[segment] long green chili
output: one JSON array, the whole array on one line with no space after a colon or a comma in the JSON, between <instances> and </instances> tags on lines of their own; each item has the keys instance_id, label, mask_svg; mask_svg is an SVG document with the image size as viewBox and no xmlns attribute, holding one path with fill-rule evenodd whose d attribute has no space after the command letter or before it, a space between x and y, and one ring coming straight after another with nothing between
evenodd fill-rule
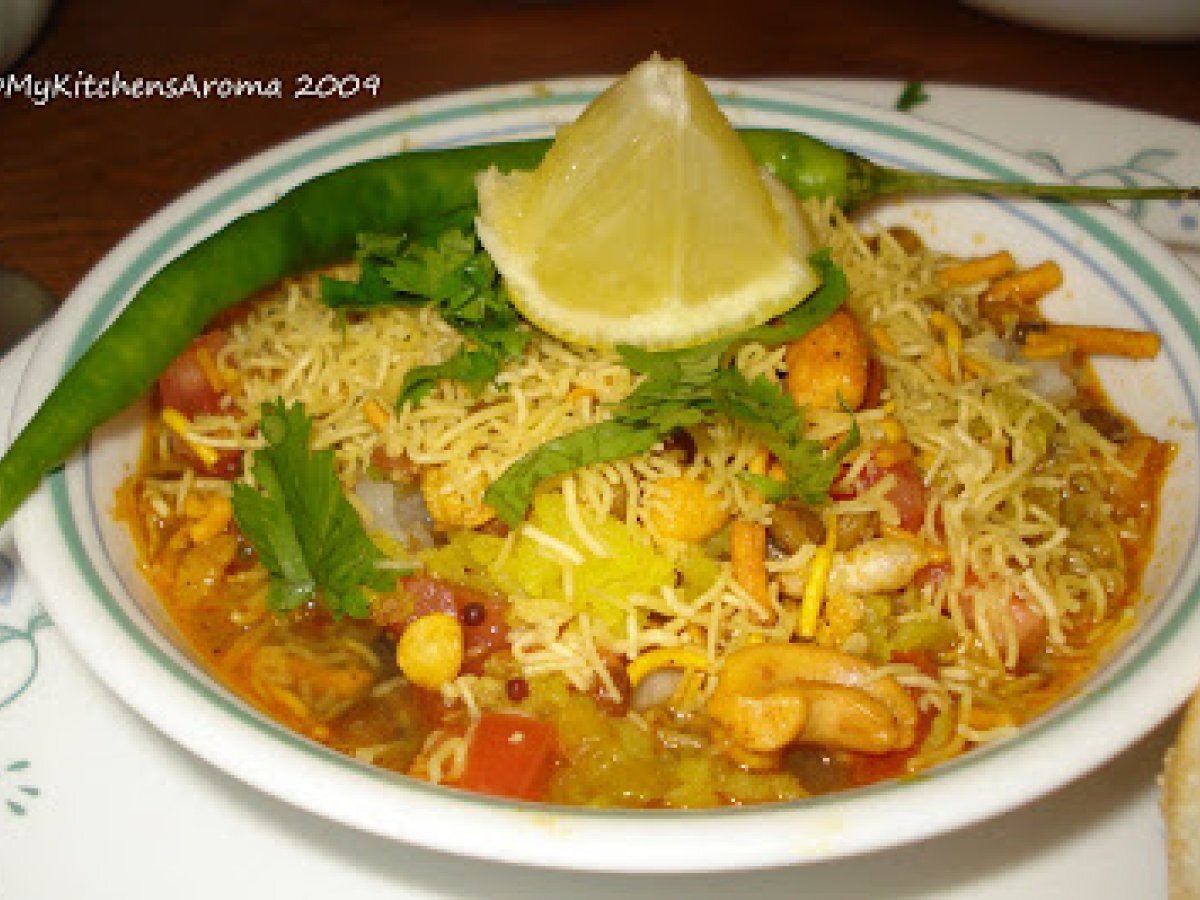
<instances>
[{"instance_id":1,"label":"long green chili","mask_svg":"<svg viewBox=\"0 0 1200 900\"><path fill-rule=\"evenodd\" d=\"M0 460L0 525L9 518L50 470L60 465L96 426L120 411L142 394L218 313L289 275L349 258L359 232L437 233L449 227L469 225L476 208L474 175L492 165L505 171L535 167L551 143L546 139L437 151L415 151L353 165L316 178L288 192L269 206L240 218L179 256L153 276L83 356L74 364ZM903 192L963 192L1032 195L1059 199L1200 198L1200 189L1049 186L949 178L884 168L799 133L748 129L740 133L755 159L799 196L829 196L848 209L879 196Z\"/></svg>"}]
</instances>

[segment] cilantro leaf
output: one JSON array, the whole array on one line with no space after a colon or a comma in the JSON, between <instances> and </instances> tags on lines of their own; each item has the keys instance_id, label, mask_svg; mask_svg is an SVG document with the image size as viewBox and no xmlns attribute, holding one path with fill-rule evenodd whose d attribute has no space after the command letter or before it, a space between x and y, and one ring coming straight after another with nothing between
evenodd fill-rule
<instances>
[{"instance_id":1,"label":"cilantro leaf","mask_svg":"<svg viewBox=\"0 0 1200 900\"><path fill-rule=\"evenodd\" d=\"M631 371L648 376L632 392L617 405L614 418L626 423L655 428L664 435L677 428L700 424L706 410L711 381L720 364L725 348L714 342L682 350L653 352L626 345L616 348Z\"/></svg>"},{"instance_id":2,"label":"cilantro leaf","mask_svg":"<svg viewBox=\"0 0 1200 900\"><path fill-rule=\"evenodd\" d=\"M346 281L324 276L319 277L322 300L328 306L338 309L346 308L363 309L391 304L395 293L375 265L363 262L358 281Z\"/></svg>"},{"instance_id":3,"label":"cilantro leaf","mask_svg":"<svg viewBox=\"0 0 1200 900\"><path fill-rule=\"evenodd\" d=\"M538 447L510 467L486 490L484 498L511 527L520 523L541 480L599 462L613 461L643 452L676 429L696 426L718 414L746 423L783 465L787 480L780 482L760 476L755 483L770 500L798 496L813 504L823 499L842 459L857 441L857 430L832 453L826 454L821 444L803 438L804 414L777 385L760 376L751 383L730 363L731 349L749 340L772 344L800 339L839 308L849 291L845 276L824 250L809 258L823 277L821 288L774 323L753 328L732 337L674 351L650 351L626 345L617 348L627 367L646 378L615 407L610 421L589 426Z\"/></svg>"},{"instance_id":4,"label":"cilantro leaf","mask_svg":"<svg viewBox=\"0 0 1200 900\"><path fill-rule=\"evenodd\" d=\"M376 566L384 556L367 535L358 516L345 495L334 468L332 450L310 450L311 421L300 402L288 407L280 400L263 404L261 430L268 444L255 452L252 469L258 489L240 482L233 486L233 510L239 528L254 547L270 575L268 605L276 612L287 612L313 599L321 599L332 612L362 618L369 615L369 602L361 589L387 590L394 585L394 576Z\"/></svg>"},{"instance_id":5,"label":"cilantro leaf","mask_svg":"<svg viewBox=\"0 0 1200 900\"><path fill-rule=\"evenodd\" d=\"M490 262L484 253L485 266L481 267L476 260L476 245L474 239L461 231L453 230L441 234L432 246L400 241L386 248L375 235L372 256L384 278L397 293L417 298L426 298L446 304L451 309L469 302L480 287L487 287L494 276Z\"/></svg>"},{"instance_id":6,"label":"cilantro leaf","mask_svg":"<svg viewBox=\"0 0 1200 900\"><path fill-rule=\"evenodd\" d=\"M282 487L270 464L256 467L255 473L262 494L240 482L233 485L233 505L238 526L257 551L260 559L270 574L268 605L277 612L297 608L315 595L316 583L306 560L290 516L277 514L278 509L285 504Z\"/></svg>"},{"instance_id":7,"label":"cilantro leaf","mask_svg":"<svg viewBox=\"0 0 1200 900\"><path fill-rule=\"evenodd\" d=\"M478 392L494 379L505 362L521 356L531 335L505 293L492 260L480 246L474 234L456 228L442 232L431 242L411 240L404 236L359 234L357 255L362 269L356 283L323 278L321 282L321 301L332 308L366 309L390 305L432 305L447 323L464 337L464 346L442 363L415 368L407 375L395 405L419 402L440 380L457 380Z\"/></svg>"},{"instance_id":8,"label":"cilantro leaf","mask_svg":"<svg viewBox=\"0 0 1200 900\"><path fill-rule=\"evenodd\" d=\"M895 104L896 109L903 112L909 111L919 105L928 102L930 98L921 81L909 80L904 85L902 91Z\"/></svg>"},{"instance_id":9,"label":"cilantro leaf","mask_svg":"<svg viewBox=\"0 0 1200 900\"><path fill-rule=\"evenodd\" d=\"M785 480L781 482L769 477L746 473L742 477L773 503L795 496L812 506L823 502L842 460L859 442L857 423L832 452L827 453L821 443L803 437L805 414L778 385L761 376L749 382L738 369L729 368L721 373L714 387L714 404L717 410L730 418L744 423L780 463L785 473Z\"/></svg>"}]
</instances>

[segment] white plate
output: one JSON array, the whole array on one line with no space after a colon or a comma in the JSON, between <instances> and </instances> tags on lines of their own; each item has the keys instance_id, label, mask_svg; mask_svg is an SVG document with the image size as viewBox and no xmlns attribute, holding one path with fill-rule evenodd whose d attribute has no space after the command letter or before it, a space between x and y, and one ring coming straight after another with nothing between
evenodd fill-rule
<instances>
[{"instance_id":1,"label":"white plate","mask_svg":"<svg viewBox=\"0 0 1200 900\"><path fill-rule=\"evenodd\" d=\"M124 591L107 553L123 539L107 522L111 469L96 468L94 453L81 457L37 495L18 522L21 555L59 624L95 672L132 706L181 743L239 778L291 801L367 830L458 853L552 866L639 871L727 869L823 859L914 840L1009 809L1099 765L1153 727L1181 701L1200 669L1187 644L1200 637L1194 590L1197 563L1188 557L1197 529L1195 402L1186 384L1197 383L1196 323L1184 297L1198 293L1194 279L1156 244L1109 210L1058 208L1036 204L956 199L895 205L886 212L932 232L937 244L975 250L1000 242L1028 262L1055 255L1069 273L1064 313L1078 320L1151 324L1163 331L1169 353L1150 367L1109 366L1119 396L1133 378L1153 402L1138 410L1148 427L1181 443L1180 461L1169 498L1168 550L1151 577L1167 598L1094 691L1003 745L976 752L913 783L888 785L795 806L699 815L524 811L379 774L306 743L255 716L204 679L171 645L143 628L147 615ZM345 123L259 157L198 188L132 234L83 282L48 331L23 387L19 416L28 416L37 400L136 285L158 265L199 237L317 171L404 146L446 145L534 133L571 117L600 84L589 81L485 90L431 101ZM719 85L735 123L797 128L895 164L965 174L1028 177L1043 174L1026 162L960 134L857 105L739 85Z\"/></svg>"}]
</instances>

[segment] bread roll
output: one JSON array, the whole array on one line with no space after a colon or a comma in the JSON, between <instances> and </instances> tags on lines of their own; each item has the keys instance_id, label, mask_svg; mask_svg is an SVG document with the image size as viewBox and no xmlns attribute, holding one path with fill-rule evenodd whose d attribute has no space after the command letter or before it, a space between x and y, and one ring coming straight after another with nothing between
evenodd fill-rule
<instances>
[{"instance_id":1,"label":"bread roll","mask_svg":"<svg viewBox=\"0 0 1200 900\"><path fill-rule=\"evenodd\" d=\"M1167 829L1168 847L1169 897L1173 900L1200 900L1200 693L1196 693L1188 705L1175 744L1166 755L1163 785L1163 806Z\"/></svg>"}]
</instances>

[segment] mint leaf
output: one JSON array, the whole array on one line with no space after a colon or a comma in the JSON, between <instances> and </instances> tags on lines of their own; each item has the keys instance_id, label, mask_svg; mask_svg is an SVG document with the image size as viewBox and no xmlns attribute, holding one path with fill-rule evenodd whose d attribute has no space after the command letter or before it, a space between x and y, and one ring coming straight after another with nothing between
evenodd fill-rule
<instances>
[{"instance_id":1,"label":"mint leaf","mask_svg":"<svg viewBox=\"0 0 1200 900\"><path fill-rule=\"evenodd\" d=\"M386 590L394 586L394 576L376 566L385 557L368 536L356 512L347 499L335 471L332 450L310 450L311 422L300 402L287 407L282 400L262 405L261 431L268 444L255 452L252 469L258 489L238 482L233 489L234 516L241 531L252 544L271 577L267 601L275 612L286 612L314 599L322 600L334 614L363 618L370 614L369 602L362 589Z\"/></svg>"},{"instance_id":2,"label":"mint leaf","mask_svg":"<svg viewBox=\"0 0 1200 900\"><path fill-rule=\"evenodd\" d=\"M810 255L809 260L821 279L821 284L804 302L794 307L773 322L752 328L734 337L729 343L757 342L769 345L798 340L819 325L842 305L849 293L849 286L845 274L832 259L827 249L823 248Z\"/></svg>"},{"instance_id":3,"label":"mint leaf","mask_svg":"<svg viewBox=\"0 0 1200 900\"><path fill-rule=\"evenodd\" d=\"M440 364L416 367L407 372L396 400L396 407L401 407L406 403L417 404L434 389L437 383L443 380L453 380L464 384L476 394L493 381L499 371L500 362L497 354L488 351L460 348L456 353Z\"/></svg>"},{"instance_id":4,"label":"mint leaf","mask_svg":"<svg viewBox=\"0 0 1200 900\"><path fill-rule=\"evenodd\" d=\"M592 425L547 442L509 467L485 492L484 500L495 509L501 520L514 527L520 524L526 514L536 487L546 479L577 470L591 464L629 457L649 450L662 436L658 429L620 421L611 420Z\"/></svg>"}]
</instances>

